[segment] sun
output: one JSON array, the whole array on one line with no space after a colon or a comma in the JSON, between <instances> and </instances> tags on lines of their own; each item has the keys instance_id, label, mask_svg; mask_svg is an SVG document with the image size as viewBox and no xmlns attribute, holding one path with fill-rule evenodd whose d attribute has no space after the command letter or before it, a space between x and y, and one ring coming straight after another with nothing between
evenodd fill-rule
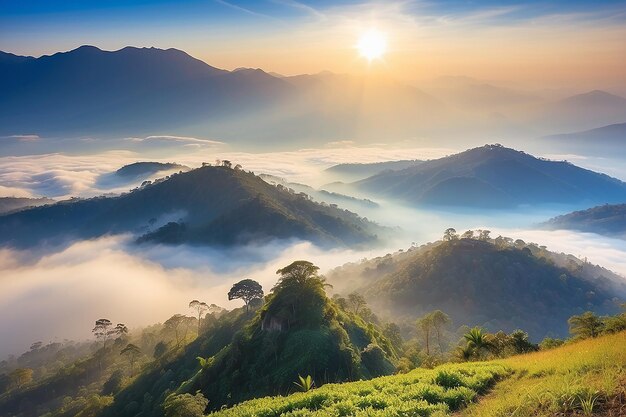
<instances>
[{"instance_id":1,"label":"sun","mask_svg":"<svg viewBox=\"0 0 626 417\"><path fill-rule=\"evenodd\" d=\"M358 41L357 46L360 55L367 59L370 62L377 59L381 59L387 50L387 42L385 34L375 29L371 29L361 35Z\"/></svg>"}]
</instances>

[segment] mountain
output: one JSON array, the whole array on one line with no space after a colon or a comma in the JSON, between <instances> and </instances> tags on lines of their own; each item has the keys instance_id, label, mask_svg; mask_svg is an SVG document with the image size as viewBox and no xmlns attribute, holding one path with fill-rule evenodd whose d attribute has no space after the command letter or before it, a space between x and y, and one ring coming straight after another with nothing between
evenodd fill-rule
<instances>
[{"instance_id":1,"label":"mountain","mask_svg":"<svg viewBox=\"0 0 626 417\"><path fill-rule=\"evenodd\" d=\"M594 155L613 156L626 153L626 123L620 123L600 127L588 130L570 133L552 135L542 138L544 144L549 145L555 145L562 149L575 152L582 152L586 155L590 154Z\"/></svg>"},{"instance_id":2,"label":"mountain","mask_svg":"<svg viewBox=\"0 0 626 417\"><path fill-rule=\"evenodd\" d=\"M115 174L120 177L129 178L143 177L155 174L163 171L178 170L189 170L189 167L175 163L144 162L137 162L135 163L129 164L122 167L115 171Z\"/></svg>"},{"instance_id":3,"label":"mountain","mask_svg":"<svg viewBox=\"0 0 626 417\"><path fill-rule=\"evenodd\" d=\"M49 134L69 133L76 135L86 134L158 131L163 128L179 126L189 123L226 118L232 112L254 108L261 104L269 105L290 89L290 85L261 71L227 71L215 68L176 49L137 48L128 47L112 52L104 51L92 46L83 46L74 50L37 58L16 56L4 53L0 53L0 134L14 134L25 131Z\"/></svg>"},{"instance_id":4,"label":"mountain","mask_svg":"<svg viewBox=\"0 0 626 417\"><path fill-rule=\"evenodd\" d=\"M317 275L317 267L305 261L297 261L278 271L281 277L264 301L258 300L261 305L250 315L238 311L237 331L220 351L215 349L210 332L171 364L165 364L134 383L116 396L115 401L103 416L135 416L137 411L128 408L128 404L134 402L141 404L143 416L162 416L160 404L171 388L178 393L200 391L209 400L209 410L216 410L254 397L292 393L299 375L310 375L318 386L325 383L370 378L393 373L396 354L392 345L376 325L364 322L360 316L345 310L326 296L323 279ZM198 370L195 357L206 358L205 364ZM180 369L182 364L191 369L184 373ZM226 314L227 321L234 313ZM246 316L249 321L241 323Z\"/></svg>"},{"instance_id":5,"label":"mountain","mask_svg":"<svg viewBox=\"0 0 626 417\"><path fill-rule=\"evenodd\" d=\"M265 181L271 184L277 185L279 184L295 191L295 192L307 194L315 200L333 205L338 205L353 210L357 210L365 208L376 208L380 206L377 203L368 199L362 199L343 194L322 189L316 189L305 184L291 182L279 177L267 174L260 174L259 176Z\"/></svg>"},{"instance_id":6,"label":"mountain","mask_svg":"<svg viewBox=\"0 0 626 417\"><path fill-rule=\"evenodd\" d=\"M341 177L342 180L347 181L354 181L372 176L388 170L399 170L419 165L424 161L416 160L399 160L397 161L390 161L370 163L345 163L332 166L326 169L325 172Z\"/></svg>"},{"instance_id":7,"label":"mountain","mask_svg":"<svg viewBox=\"0 0 626 417\"><path fill-rule=\"evenodd\" d=\"M600 234L609 236L626 238L626 204L612 205L607 204L584 210L574 212L553 218L542 225L550 229L567 229Z\"/></svg>"},{"instance_id":8,"label":"mountain","mask_svg":"<svg viewBox=\"0 0 626 417\"><path fill-rule=\"evenodd\" d=\"M0 215L10 212L21 210L32 207L40 206L48 204L52 204L56 201L46 198L30 198L8 197L0 197Z\"/></svg>"},{"instance_id":9,"label":"mountain","mask_svg":"<svg viewBox=\"0 0 626 417\"><path fill-rule=\"evenodd\" d=\"M606 312L618 310L617 300L626 298L626 282L624 278L600 267L589 264L570 255L552 253L534 244L500 238L487 241L465 238L444 242L439 242L355 264L348 264L328 273L327 277L336 289L358 288L375 312L387 317L403 317L411 321L428 312L438 309L447 312L456 324L478 325L494 330L512 331L518 328L526 330L536 341L549 334L563 336L568 334L567 318L587 310Z\"/></svg>"},{"instance_id":10,"label":"mountain","mask_svg":"<svg viewBox=\"0 0 626 417\"><path fill-rule=\"evenodd\" d=\"M230 245L268 239L306 239L325 246L356 245L374 242L383 229L346 210L314 203L307 195L291 193L284 188L272 186L253 174L224 166L206 166L184 173L174 174L117 197L98 197L84 200L72 199L49 206L35 208L0 217L0 244L22 246L45 242L56 243L75 238L93 238L107 234L132 233L140 237L140 242L183 243Z\"/></svg>"},{"instance_id":11,"label":"mountain","mask_svg":"<svg viewBox=\"0 0 626 417\"><path fill-rule=\"evenodd\" d=\"M529 204L570 204L618 202L626 201L626 183L606 175L581 168L564 161L551 161L498 145L487 145L454 155L424 162L417 166L397 171L385 172L354 183L353 186L362 191L400 200L415 205L423 205L489 208L507 208Z\"/></svg>"},{"instance_id":12,"label":"mountain","mask_svg":"<svg viewBox=\"0 0 626 417\"><path fill-rule=\"evenodd\" d=\"M373 121L362 113L377 112L380 119L377 128L388 130L402 120L415 120L415 126L427 121L435 121L441 106L434 98L415 88L391 81L331 74L306 75L295 77L276 77L258 69L240 69L228 71L213 67L177 49L167 49L126 47L117 51L104 51L92 46L82 46L73 50L35 58L0 52L0 135L12 135L30 133L45 136L70 136L101 135L105 136L162 134L163 130L172 130L189 135L226 137L232 140L252 139L265 142L289 139L333 138L349 136L361 129L368 133Z\"/></svg>"},{"instance_id":13,"label":"mountain","mask_svg":"<svg viewBox=\"0 0 626 417\"><path fill-rule=\"evenodd\" d=\"M585 130L594 128L600 125L605 125L618 123L622 123L626 118L626 99L622 97L600 90L595 90L585 93L576 95L538 107L534 119L534 121L554 130L563 131L563 127L567 127L571 130Z\"/></svg>"}]
</instances>

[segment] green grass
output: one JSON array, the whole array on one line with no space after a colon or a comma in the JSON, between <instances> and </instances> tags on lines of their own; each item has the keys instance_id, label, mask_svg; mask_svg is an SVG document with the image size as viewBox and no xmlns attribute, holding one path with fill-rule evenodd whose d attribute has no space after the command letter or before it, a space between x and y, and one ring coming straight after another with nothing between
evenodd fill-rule
<instances>
[{"instance_id":1,"label":"green grass","mask_svg":"<svg viewBox=\"0 0 626 417\"><path fill-rule=\"evenodd\" d=\"M500 417L511 416L518 417L568 415L578 415L587 416L599 413L603 415L624 415L618 409L626 410L626 404L621 403L626 387L626 331L618 334L572 343L557 349L519 356L496 362L513 370L513 375L497 385L493 391L478 403L470 406L462 412L460 416Z\"/></svg>"},{"instance_id":2,"label":"green grass","mask_svg":"<svg viewBox=\"0 0 626 417\"><path fill-rule=\"evenodd\" d=\"M624 394L626 378L626 331L619 334L569 344L556 349L494 361L443 365L434 369L416 369L407 374L341 384L329 384L305 393L296 393L289 396L267 397L244 402L231 408L212 413L211 417L346 416L392 416L397 417L430 416L437 417L450 415L490 417L571 416L595 415L601 411L607 416L618 416L620 411L611 415L611 408L616 406L615 399Z\"/></svg>"},{"instance_id":3,"label":"green grass","mask_svg":"<svg viewBox=\"0 0 626 417\"><path fill-rule=\"evenodd\" d=\"M298 393L285 397L268 397L247 401L232 408L215 412L210 416L219 417L230 417L327 416L427 416L446 415L465 406L474 400L479 394L483 393L498 379L510 374L510 369L502 364L488 363L469 363L467 364L447 364L432 370L416 369L407 374L376 378L371 380L340 384L329 384L305 393Z\"/></svg>"}]
</instances>

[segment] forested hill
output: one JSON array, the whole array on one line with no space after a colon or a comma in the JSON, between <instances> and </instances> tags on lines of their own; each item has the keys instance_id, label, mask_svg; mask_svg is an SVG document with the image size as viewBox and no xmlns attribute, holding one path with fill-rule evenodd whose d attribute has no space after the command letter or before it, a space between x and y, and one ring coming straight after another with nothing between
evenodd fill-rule
<instances>
[{"instance_id":1,"label":"forested hill","mask_svg":"<svg viewBox=\"0 0 626 417\"><path fill-rule=\"evenodd\" d=\"M298 381L298 375L310 375L318 386L324 383L368 378L394 373L395 349L376 325L366 323L357 315L344 310L326 296L324 279L317 275L317 267L306 261L296 261L278 271L280 279L262 306L253 312L241 314L235 323L239 330L223 349L215 351L211 335L189 347L180 358L169 364L162 364L145 375L116 396L114 403L102 415L112 417L137 416L140 409L144 417L162 415L161 403L170 392L183 393L201 392L209 400L209 410L217 410L226 405L230 406L247 399L268 395L286 394L294 391L293 381ZM196 357L200 357L201 368L198 369Z\"/></svg>"},{"instance_id":2,"label":"forested hill","mask_svg":"<svg viewBox=\"0 0 626 417\"><path fill-rule=\"evenodd\" d=\"M399 200L416 205L491 208L505 208L528 204L577 204L588 203L595 204L626 201L626 183L609 176L578 167L565 161L551 161L498 145L488 145L443 158L424 162L416 166L397 171L387 171L352 184L362 191Z\"/></svg>"},{"instance_id":3,"label":"forested hill","mask_svg":"<svg viewBox=\"0 0 626 417\"><path fill-rule=\"evenodd\" d=\"M430 311L439 309L448 313L454 322L510 331L520 328L527 330L533 339L538 340L547 335L567 335L567 318L587 310L610 312L618 308L619 300L626 298L626 286L623 278L603 268L589 264L569 255L552 253L536 245L504 238L485 240L458 237L448 241L440 242L360 263L344 265L328 274L329 280L339 291L347 285L352 288L359 287L374 311L382 316L414 319Z\"/></svg>"},{"instance_id":4,"label":"forested hill","mask_svg":"<svg viewBox=\"0 0 626 417\"><path fill-rule=\"evenodd\" d=\"M224 166L206 166L184 173L175 174L153 182L118 197L100 197L83 200L73 199L48 206L35 208L0 217L0 245L27 246L43 242L58 243L70 239L99 237L106 234L131 233L140 237L142 242L185 243L228 245L268 239L307 239L324 246L357 245L375 242L383 229L346 210L313 202L306 194L296 194L281 186L272 186L254 174L228 164Z\"/></svg>"},{"instance_id":5,"label":"forested hill","mask_svg":"<svg viewBox=\"0 0 626 417\"><path fill-rule=\"evenodd\" d=\"M26 209L26 208L39 206L54 203L54 200L46 198L33 198L11 197L0 197L0 215L14 211Z\"/></svg>"},{"instance_id":6,"label":"forested hill","mask_svg":"<svg viewBox=\"0 0 626 417\"><path fill-rule=\"evenodd\" d=\"M577 211L553 218L543 224L545 227L551 229L567 229L600 234L610 236L626 238L626 204L620 204L612 205L606 204L585 210Z\"/></svg>"},{"instance_id":7,"label":"forested hill","mask_svg":"<svg viewBox=\"0 0 626 417\"><path fill-rule=\"evenodd\" d=\"M179 170L186 171L190 169L187 166L175 163L145 162L137 162L123 166L114 172L116 175L124 178L133 178L146 176L156 174L163 171Z\"/></svg>"}]
</instances>

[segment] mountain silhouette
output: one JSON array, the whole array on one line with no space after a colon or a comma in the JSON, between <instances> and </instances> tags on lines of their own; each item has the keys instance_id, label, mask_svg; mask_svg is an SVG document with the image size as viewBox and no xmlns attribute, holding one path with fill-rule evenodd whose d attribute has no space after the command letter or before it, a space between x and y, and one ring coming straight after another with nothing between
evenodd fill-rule
<instances>
[{"instance_id":1,"label":"mountain silhouette","mask_svg":"<svg viewBox=\"0 0 626 417\"><path fill-rule=\"evenodd\" d=\"M528 204L570 204L618 202L626 200L626 183L606 175L581 168L564 161L550 161L498 145L488 145L443 158L424 162L416 166L397 171L384 172L352 184L363 191L400 200L417 205L425 205L490 208L505 208Z\"/></svg>"}]
</instances>

